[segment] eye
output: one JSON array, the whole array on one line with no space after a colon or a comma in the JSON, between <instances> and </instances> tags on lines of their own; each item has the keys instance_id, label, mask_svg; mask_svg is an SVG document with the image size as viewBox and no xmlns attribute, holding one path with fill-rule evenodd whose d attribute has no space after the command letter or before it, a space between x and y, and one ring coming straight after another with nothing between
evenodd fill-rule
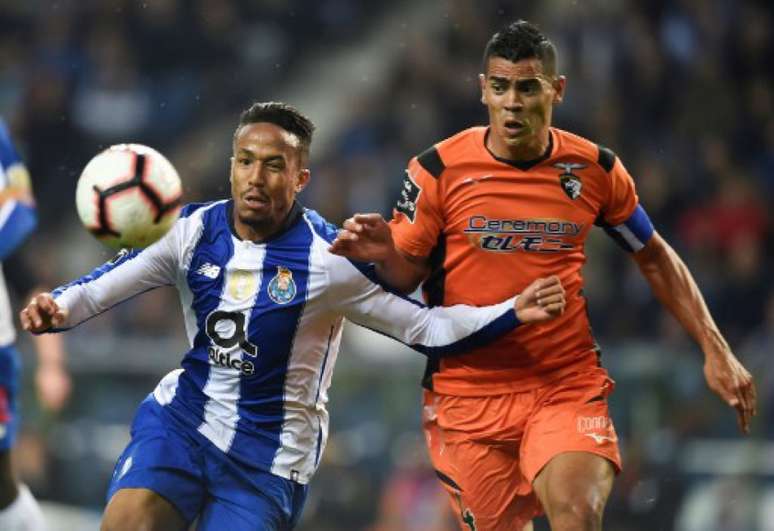
<instances>
[{"instance_id":1,"label":"eye","mask_svg":"<svg viewBox=\"0 0 774 531\"><path fill-rule=\"evenodd\" d=\"M502 94L507 89L507 85L504 83L500 83L496 82L491 85L493 91L498 94Z\"/></svg>"},{"instance_id":2,"label":"eye","mask_svg":"<svg viewBox=\"0 0 774 531\"><path fill-rule=\"evenodd\" d=\"M237 159L237 163L242 166L248 166L252 163L252 159L251 159L247 157L240 157L238 158Z\"/></svg>"},{"instance_id":3,"label":"eye","mask_svg":"<svg viewBox=\"0 0 774 531\"><path fill-rule=\"evenodd\" d=\"M516 86L518 91L523 94L528 95L534 95L538 94L542 92L542 85L539 80L535 79L528 79L530 80L519 81Z\"/></svg>"}]
</instances>

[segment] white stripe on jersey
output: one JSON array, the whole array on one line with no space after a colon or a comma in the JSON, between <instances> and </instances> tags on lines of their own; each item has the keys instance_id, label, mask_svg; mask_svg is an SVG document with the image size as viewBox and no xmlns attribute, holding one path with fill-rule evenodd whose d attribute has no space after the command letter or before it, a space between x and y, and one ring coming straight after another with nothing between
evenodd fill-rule
<instances>
[{"instance_id":1,"label":"white stripe on jersey","mask_svg":"<svg viewBox=\"0 0 774 531\"><path fill-rule=\"evenodd\" d=\"M202 391L208 398L204 408L203 422L197 430L224 452L228 452L234 439L236 425L239 420L238 403L240 399L242 379L241 374L232 368L211 364L208 379ZM216 311L243 312L248 318L257 293L257 288L261 286L262 270L261 266L265 256L265 248L248 242L243 242L232 237L234 244L234 255L219 273L226 276L219 304ZM229 287L234 285L228 278L234 271L244 274L243 286L253 286L253 291L240 298L241 293ZM232 359L244 359L250 357L236 344L230 353ZM231 330L221 330L224 337L233 335L237 331ZM233 322L227 322L233 326Z\"/></svg>"},{"instance_id":2,"label":"white stripe on jersey","mask_svg":"<svg viewBox=\"0 0 774 531\"><path fill-rule=\"evenodd\" d=\"M176 369L166 374L157 385L153 392L154 397L158 403L163 406L171 403L175 396L179 378L184 369Z\"/></svg>"}]
</instances>

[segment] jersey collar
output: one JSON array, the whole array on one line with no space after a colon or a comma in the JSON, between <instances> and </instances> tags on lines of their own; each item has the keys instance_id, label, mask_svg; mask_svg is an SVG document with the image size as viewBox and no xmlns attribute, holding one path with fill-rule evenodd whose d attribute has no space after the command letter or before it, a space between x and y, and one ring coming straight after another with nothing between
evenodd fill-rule
<instances>
[{"instance_id":1,"label":"jersey collar","mask_svg":"<svg viewBox=\"0 0 774 531\"><path fill-rule=\"evenodd\" d=\"M553 131L549 130L549 140L548 145L544 153L540 157L525 161L512 160L496 156L487 146L487 140L490 133L490 127L487 127L483 140L483 146L488 153L497 161L510 165L524 171L526 171L538 164L548 159L552 154L554 144Z\"/></svg>"}]
</instances>

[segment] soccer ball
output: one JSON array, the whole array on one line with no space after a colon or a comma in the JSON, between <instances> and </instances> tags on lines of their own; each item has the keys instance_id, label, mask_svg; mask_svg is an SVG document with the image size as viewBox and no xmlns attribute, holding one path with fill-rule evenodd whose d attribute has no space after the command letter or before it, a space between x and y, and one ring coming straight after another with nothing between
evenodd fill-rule
<instances>
[{"instance_id":1,"label":"soccer ball","mask_svg":"<svg viewBox=\"0 0 774 531\"><path fill-rule=\"evenodd\" d=\"M84 225L94 236L111 247L117 249L126 247L137 248L146 247L163 236L179 217L182 188L180 179L173 165L162 155L152 148L139 144L120 144L112 146L98 154L86 165L78 181L76 192L76 204L79 217Z\"/></svg>"}]
</instances>

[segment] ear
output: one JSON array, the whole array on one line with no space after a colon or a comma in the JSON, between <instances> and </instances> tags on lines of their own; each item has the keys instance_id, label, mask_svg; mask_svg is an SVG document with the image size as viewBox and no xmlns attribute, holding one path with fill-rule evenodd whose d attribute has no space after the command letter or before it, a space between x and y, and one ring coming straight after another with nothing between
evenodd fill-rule
<instances>
[{"instance_id":1,"label":"ear","mask_svg":"<svg viewBox=\"0 0 774 531\"><path fill-rule=\"evenodd\" d=\"M566 85L566 76L557 76L557 78L553 81L552 85L554 89L553 103L558 104L563 101Z\"/></svg>"},{"instance_id":2,"label":"ear","mask_svg":"<svg viewBox=\"0 0 774 531\"><path fill-rule=\"evenodd\" d=\"M481 102L485 105L487 104L486 97L486 90L485 92L486 86L486 78L485 74L481 73L480 73L478 77L479 77L479 81L481 93Z\"/></svg>"},{"instance_id":3,"label":"ear","mask_svg":"<svg viewBox=\"0 0 774 531\"><path fill-rule=\"evenodd\" d=\"M311 177L311 173L309 169L306 168L299 171L297 175L297 179L295 187L295 193L297 194L304 190L306 186L307 186L309 182Z\"/></svg>"},{"instance_id":4,"label":"ear","mask_svg":"<svg viewBox=\"0 0 774 531\"><path fill-rule=\"evenodd\" d=\"M235 157L233 156L231 157L230 158L230 162L229 181L231 183L233 183L234 166L235 162Z\"/></svg>"}]
</instances>

